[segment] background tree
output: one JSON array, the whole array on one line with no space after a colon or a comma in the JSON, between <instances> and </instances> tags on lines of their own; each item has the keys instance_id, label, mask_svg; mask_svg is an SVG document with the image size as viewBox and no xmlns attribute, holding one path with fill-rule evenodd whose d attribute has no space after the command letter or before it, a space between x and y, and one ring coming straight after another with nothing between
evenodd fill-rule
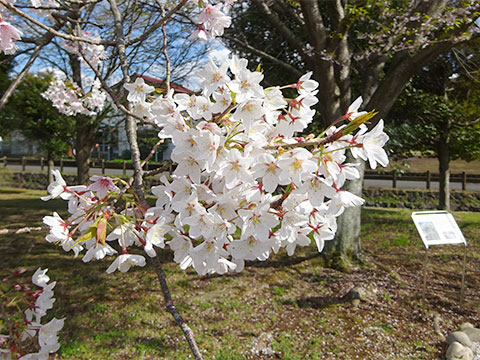
<instances>
[{"instance_id":1,"label":"background tree","mask_svg":"<svg viewBox=\"0 0 480 360\"><path fill-rule=\"evenodd\" d=\"M299 73L309 70L313 72L313 77L320 83L318 109L320 113L319 122L323 128L339 117L357 95L361 95L364 100L363 108L380 112L376 120L387 116L393 104L411 77L420 69L440 54L450 49L456 44L472 37L471 27L479 28L475 22L479 15L480 4L476 2L461 2L441 0L423 1L388 1L366 0L351 2L341 0L327 1L301 0L297 1L277 0L268 1L252 0L235 7L233 26L227 34L226 39L230 46L261 63L267 73L276 72L276 76L292 82L297 80ZM340 260L339 265L346 264L345 259L358 256L360 252L360 208L346 209L338 223L338 230L335 241L327 243L327 249L335 260ZM361 195L363 176L357 181L351 181L346 186L346 190ZM364 165L361 161L359 170L363 175Z\"/></svg>"},{"instance_id":2,"label":"background tree","mask_svg":"<svg viewBox=\"0 0 480 360\"><path fill-rule=\"evenodd\" d=\"M41 95L49 86L52 79L51 74L41 73L36 75L32 74L27 74L17 88L5 109L0 115L0 121L4 126L1 127L5 129L7 124L10 131L15 130L19 131L27 138L38 145L40 151L45 154L48 160L49 168L53 166L53 161L66 154L72 145L75 122L74 118L60 114L51 104L48 100L44 99Z\"/></svg>"},{"instance_id":3,"label":"background tree","mask_svg":"<svg viewBox=\"0 0 480 360\"><path fill-rule=\"evenodd\" d=\"M161 2L119 1L118 5L124 30L123 36L131 42L125 55L127 59L128 73L146 73L172 81L187 81L188 76L211 48L210 43L197 43L187 38L192 31L185 31L185 26L192 26L182 21L183 15L174 15L163 33L158 25L162 23L163 15L162 10L163 6ZM80 54L71 52L71 47L64 46L72 43L62 37L54 37L52 33L24 18L18 16L16 25L26 34L19 43L21 50L15 54L23 68L20 75L16 77L14 86L6 92L0 101L0 110L10 95L35 62L36 68L45 68L74 82L83 90L88 91L88 78L92 79L98 76L92 72L82 59ZM51 16L41 19L55 31L63 31L69 35L96 34L105 39L111 39L117 37L115 25L111 18L110 8L107 3L100 1L58 1L52 9ZM74 145L77 168L77 182L86 183L89 177L90 158L96 142L96 135L105 117L112 116L111 108L107 108L95 116L75 115ZM117 82L122 77L120 67L118 52L114 42L106 42L99 40L105 51L102 63L98 70L101 77L110 84ZM29 1L18 0L16 5L25 12L38 16L38 10L33 10ZM167 48L171 72L167 71L165 49ZM174 40L169 43L163 40L167 37ZM119 82L118 89L122 86L123 82ZM186 8L186 13L192 9ZM47 11L48 7L40 11Z\"/></svg>"},{"instance_id":4,"label":"background tree","mask_svg":"<svg viewBox=\"0 0 480 360\"><path fill-rule=\"evenodd\" d=\"M450 206L450 169L449 162L459 158L469 161L480 158L480 116L480 59L478 55L479 44L478 40L473 43L441 55L433 62L416 74L392 110L390 116L393 122L389 128L392 139L390 147L392 153L397 157L408 157L420 153L425 156L436 157L439 162L440 185L439 200L439 208L448 210Z\"/></svg>"}]
</instances>

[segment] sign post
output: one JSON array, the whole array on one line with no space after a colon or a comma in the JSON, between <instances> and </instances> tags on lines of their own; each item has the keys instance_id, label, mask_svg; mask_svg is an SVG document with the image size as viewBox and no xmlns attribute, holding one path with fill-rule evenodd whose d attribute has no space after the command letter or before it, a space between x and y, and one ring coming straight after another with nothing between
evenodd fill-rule
<instances>
[{"instance_id":1,"label":"sign post","mask_svg":"<svg viewBox=\"0 0 480 360\"><path fill-rule=\"evenodd\" d=\"M427 273L428 253L429 246L435 245L456 244L464 244L464 253L462 271L461 298L461 302L463 305L464 297L464 287L467 243L453 216L448 211L426 211L424 212L416 212L412 213L412 219L417 229L424 244L426 253L425 257L423 287L422 302L424 302L425 296L426 283Z\"/></svg>"}]
</instances>

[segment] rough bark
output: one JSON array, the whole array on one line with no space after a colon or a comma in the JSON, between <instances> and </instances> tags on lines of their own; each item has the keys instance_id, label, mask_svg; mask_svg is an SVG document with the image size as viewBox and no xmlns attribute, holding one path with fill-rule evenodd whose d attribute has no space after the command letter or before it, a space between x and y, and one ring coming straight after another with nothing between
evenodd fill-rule
<instances>
[{"instance_id":1,"label":"rough bark","mask_svg":"<svg viewBox=\"0 0 480 360\"><path fill-rule=\"evenodd\" d=\"M95 143L95 135L97 127L88 116L81 115L77 115L75 122L75 156L77 168L77 182L80 184L85 184L89 181L90 159ZM69 60L72 71L72 77L74 82L82 89L82 84L81 65L77 55L69 54Z\"/></svg>"},{"instance_id":2,"label":"rough bark","mask_svg":"<svg viewBox=\"0 0 480 360\"><path fill-rule=\"evenodd\" d=\"M448 133L448 124L444 124L445 128L440 135L440 140L438 144L439 175L440 176L439 183L439 209L446 210L450 210L450 169L449 165L450 161L449 142Z\"/></svg>"},{"instance_id":3,"label":"rough bark","mask_svg":"<svg viewBox=\"0 0 480 360\"><path fill-rule=\"evenodd\" d=\"M54 180L54 179L53 175L51 171L54 167L54 160L49 156L47 163L47 167L48 181L49 184L53 182Z\"/></svg>"},{"instance_id":4,"label":"rough bark","mask_svg":"<svg viewBox=\"0 0 480 360\"><path fill-rule=\"evenodd\" d=\"M324 251L328 254L327 257L331 266L344 270L348 270L350 264L349 263L351 259L358 260L361 255L360 227L361 223L361 206L345 208L344 212L337 220L337 231L334 239L326 242ZM358 196L362 196L363 177L365 168L365 162L360 159L354 159L348 151L347 156L347 162L358 163L358 168L361 178L357 180L347 181L343 189L352 193Z\"/></svg>"},{"instance_id":5,"label":"rough bark","mask_svg":"<svg viewBox=\"0 0 480 360\"><path fill-rule=\"evenodd\" d=\"M90 159L95 143L95 137L96 127L91 125L87 118L79 117L76 119L75 140L75 156L77 168L77 184L87 184L89 180Z\"/></svg>"}]
</instances>

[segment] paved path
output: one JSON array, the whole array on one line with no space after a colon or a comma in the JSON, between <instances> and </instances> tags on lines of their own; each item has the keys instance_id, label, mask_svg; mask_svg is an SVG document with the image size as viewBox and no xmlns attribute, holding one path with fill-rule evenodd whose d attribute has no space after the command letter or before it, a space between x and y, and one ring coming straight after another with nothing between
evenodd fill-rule
<instances>
[{"instance_id":1,"label":"paved path","mask_svg":"<svg viewBox=\"0 0 480 360\"><path fill-rule=\"evenodd\" d=\"M406 189L426 189L426 181L409 181L397 180L397 188ZM365 186L391 188L392 184L392 180L375 180L367 179L364 183ZM118 176L122 175L123 173L122 169L106 169L106 174ZM474 191L480 191L480 183L467 183L467 190ZM64 174L76 174L76 167L64 167ZM453 190L461 190L462 183L451 183L449 187ZM40 171L40 166L32 165L26 167L26 171ZM13 170L22 171L22 165L8 165L7 168ZM101 175L101 168L92 168L90 172L93 175ZM439 183L432 181L431 186L432 189L439 189ZM128 176L133 174L133 170L127 170L127 174Z\"/></svg>"}]
</instances>

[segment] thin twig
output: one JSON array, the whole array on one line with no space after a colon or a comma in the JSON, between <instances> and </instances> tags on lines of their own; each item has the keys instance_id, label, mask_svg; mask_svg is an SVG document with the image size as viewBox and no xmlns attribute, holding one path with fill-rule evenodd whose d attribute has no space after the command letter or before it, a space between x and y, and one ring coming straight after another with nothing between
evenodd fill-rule
<instances>
[{"instance_id":1,"label":"thin twig","mask_svg":"<svg viewBox=\"0 0 480 360\"><path fill-rule=\"evenodd\" d=\"M164 21L162 25L163 41L163 52L165 57L166 65L166 75L165 79L166 87L167 94L170 90L171 67L171 64L170 59L168 53L167 44L168 46L168 39L166 31L166 21ZM163 5L164 4L160 4L162 17L165 18L165 9Z\"/></svg>"},{"instance_id":2,"label":"thin twig","mask_svg":"<svg viewBox=\"0 0 480 360\"><path fill-rule=\"evenodd\" d=\"M183 332L185 337L196 360L203 360L203 357L199 350L197 345L194 339L194 335L192 331L181 316L173 302L168 285L166 280L166 276L163 270L161 261L158 256L151 259L154 267L158 277L161 286L161 290L165 301L166 310L171 314L177 324Z\"/></svg>"},{"instance_id":3,"label":"thin twig","mask_svg":"<svg viewBox=\"0 0 480 360\"><path fill-rule=\"evenodd\" d=\"M172 161L168 161L165 165L160 166L159 168L144 172L144 178L149 177L151 177L157 175L170 169L172 165Z\"/></svg>"},{"instance_id":4,"label":"thin twig","mask_svg":"<svg viewBox=\"0 0 480 360\"><path fill-rule=\"evenodd\" d=\"M164 139L160 139L154 146L147 157L142 161L141 166L144 167L149 161L153 156L157 150L160 145L164 143Z\"/></svg>"},{"instance_id":5,"label":"thin twig","mask_svg":"<svg viewBox=\"0 0 480 360\"><path fill-rule=\"evenodd\" d=\"M177 12L186 4L187 0L182 0L180 3L167 14L164 16L155 24L141 35L136 38L129 40L125 43L126 46L131 45L137 42L140 42L146 39L149 35L155 31Z\"/></svg>"}]
</instances>

